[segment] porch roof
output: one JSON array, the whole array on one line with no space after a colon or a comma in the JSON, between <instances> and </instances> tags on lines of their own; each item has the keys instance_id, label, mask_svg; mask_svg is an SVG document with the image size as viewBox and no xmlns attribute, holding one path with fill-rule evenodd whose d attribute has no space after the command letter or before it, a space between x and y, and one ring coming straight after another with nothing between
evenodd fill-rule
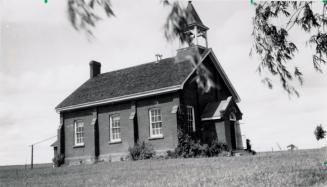
<instances>
[{"instance_id":1,"label":"porch roof","mask_svg":"<svg viewBox=\"0 0 327 187\"><path fill-rule=\"evenodd\" d=\"M57 140L50 145L52 147L57 147L58 145L58 141Z\"/></svg>"},{"instance_id":2,"label":"porch roof","mask_svg":"<svg viewBox=\"0 0 327 187\"><path fill-rule=\"evenodd\" d=\"M232 100L232 97L230 96L225 100L223 100L219 102L208 103L205 108L201 116L201 120L203 121L212 120L217 120L222 118L224 113Z\"/></svg>"}]
</instances>

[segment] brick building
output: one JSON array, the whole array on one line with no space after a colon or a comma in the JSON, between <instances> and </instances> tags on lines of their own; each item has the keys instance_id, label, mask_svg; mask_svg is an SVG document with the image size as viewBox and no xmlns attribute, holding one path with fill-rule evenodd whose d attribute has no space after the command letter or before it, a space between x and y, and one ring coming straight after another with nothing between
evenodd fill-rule
<instances>
[{"instance_id":1,"label":"brick building","mask_svg":"<svg viewBox=\"0 0 327 187\"><path fill-rule=\"evenodd\" d=\"M66 163L105 161L116 161L128 154L128 148L132 146L137 142L150 142L158 154L176 148L178 142L177 135L179 127L198 137L205 142L210 142L215 139L226 144L233 149L243 149L239 121L243 115L236 104L241 100L225 73L211 48L207 47L207 37L201 37L206 35L208 28L203 24L191 3L189 3L187 9L192 15L188 20L188 27L185 31L195 35L193 44L189 47L178 50L176 56L120 70L105 73L101 73L101 63L93 61L90 62L90 78L57 106L56 110L60 115L60 125L58 129L58 138L55 146L57 154L64 154ZM201 88L201 76L205 74L206 85ZM200 57L196 64L190 59L195 56ZM207 73L201 75L201 70Z\"/></svg>"}]
</instances>

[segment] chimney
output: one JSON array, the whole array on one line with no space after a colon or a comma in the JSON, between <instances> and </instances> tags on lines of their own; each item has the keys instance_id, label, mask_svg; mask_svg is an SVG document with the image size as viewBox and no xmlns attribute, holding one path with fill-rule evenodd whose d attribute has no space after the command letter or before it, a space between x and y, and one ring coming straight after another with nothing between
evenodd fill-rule
<instances>
[{"instance_id":1,"label":"chimney","mask_svg":"<svg viewBox=\"0 0 327 187\"><path fill-rule=\"evenodd\" d=\"M90 78L93 78L100 74L101 74L101 63L94 61L92 61L89 63L90 67Z\"/></svg>"}]
</instances>

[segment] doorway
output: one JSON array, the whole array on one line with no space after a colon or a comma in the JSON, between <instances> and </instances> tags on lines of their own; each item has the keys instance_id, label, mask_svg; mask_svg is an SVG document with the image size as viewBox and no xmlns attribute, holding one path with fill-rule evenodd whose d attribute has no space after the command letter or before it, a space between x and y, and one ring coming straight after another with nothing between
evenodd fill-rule
<instances>
[{"instance_id":1,"label":"doorway","mask_svg":"<svg viewBox=\"0 0 327 187\"><path fill-rule=\"evenodd\" d=\"M229 117L230 121L230 129L231 145L233 150L237 149L236 148L236 140L235 129L236 119L237 121L235 113L231 112Z\"/></svg>"},{"instance_id":2,"label":"doorway","mask_svg":"<svg viewBox=\"0 0 327 187\"><path fill-rule=\"evenodd\" d=\"M235 121L230 121L230 126L231 140L232 148L233 150L236 149L236 143L235 128Z\"/></svg>"}]
</instances>

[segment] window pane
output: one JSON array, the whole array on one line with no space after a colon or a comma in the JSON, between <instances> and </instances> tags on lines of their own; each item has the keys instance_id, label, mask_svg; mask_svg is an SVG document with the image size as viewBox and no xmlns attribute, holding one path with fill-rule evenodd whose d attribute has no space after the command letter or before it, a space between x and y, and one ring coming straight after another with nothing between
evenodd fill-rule
<instances>
[{"instance_id":1,"label":"window pane","mask_svg":"<svg viewBox=\"0 0 327 187\"><path fill-rule=\"evenodd\" d=\"M84 128L83 129L84 123L80 121L75 121L74 124L75 124L75 128L74 128L75 130L74 135L75 143L78 144L84 143L83 142L83 136L84 136L83 132Z\"/></svg>"},{"instance_id":2,"label":"window pane","mask_svg":"<svg viewBox=\"0 0 327 187\"><path fill-rule=\"evenodd\" d=\"M150 120L151 134L154 135L158 135L162 134L162 129L161 131L162 126L162 122L161 124L162 118L161 114L160 109L156 108L155 109L151 109L150 112Z\"/></svg>"},{"instance_id":3,"label":"window pane","mask_svg":"<svg viewBox=\"0 0 327 187\"><path fill-rule=\"evenodd\" d=\"M193 131L194 129L193 130L194 120L193 111L194 111L193 107L189 106L186 106L186 117L185 115L187 122L186 120L185 127L187 131Z\"/></svg>"},{"instance_id":4,"label":"window pane","mask_svg":"<svg viewBox=\"0 0 327 187\"><path fill-rule=\"evenodd\" d=\"M119 140L120 138L120 116L116 116L118 115L114 116L111 116L110 131L110 138L111 142L113 140Z\"/></svg>"}]
</instances>

